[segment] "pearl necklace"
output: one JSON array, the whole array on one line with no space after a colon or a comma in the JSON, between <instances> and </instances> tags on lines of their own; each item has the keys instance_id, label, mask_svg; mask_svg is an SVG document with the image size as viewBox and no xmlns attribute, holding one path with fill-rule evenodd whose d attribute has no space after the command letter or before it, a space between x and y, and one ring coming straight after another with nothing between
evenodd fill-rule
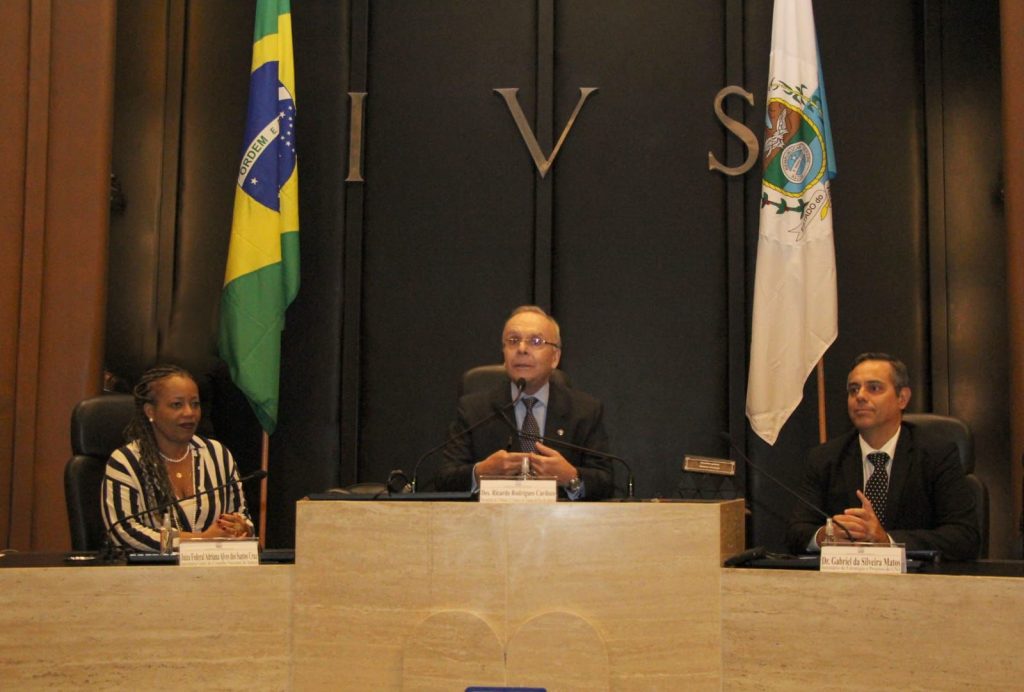
<instances>
[{"instance_id":1,"label":"pearl necklace","mask_svg":"<svg viewBox=\"0 0 1024 692\"><path fill-rule=\"evenodd\" d=\"M180 458L174 459L166 455L161 451L158 450L158 453L161 458L170 463L179 463L185 460L192 451L190 447L187 447L186 450Z\"/></svg>"},{"instance_id":2,"label":"pearl necklace","mask_svg":"<svg viewBox=\"0 0 1024 692\"><path fill-rule=\"evenodd\" d=\"M159 456L165 461L172 464L177 464L184 461L193 451L189 445L182 456L176 459L171 458L158 449ZM180 470L175 470L175 477L179 479L183 479L183 472Z\"/></svg>"}]
</instances>

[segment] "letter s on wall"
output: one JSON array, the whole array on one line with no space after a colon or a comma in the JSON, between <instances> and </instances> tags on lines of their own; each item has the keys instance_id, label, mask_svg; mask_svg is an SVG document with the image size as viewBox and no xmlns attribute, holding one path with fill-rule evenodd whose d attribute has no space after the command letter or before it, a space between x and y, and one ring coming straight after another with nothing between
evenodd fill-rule
<instances>
[{"instance_id":1,"label":"letter s on wall","mask_svg":"<svg viewBox=\"0 0 1024 692\"><path fill-rule=\"evenodd\" d=\"M742 96L752 107L754 103L753 93L748 92L740 87L731 85L723 88L716 95L714 102L714 110L717 117L728 130L734 134L743 142L747 149L747 156L745 162L736 168L722 165L712 153L708 151L708 170L720 170L725 174L731 176L738 176L747 172L754 164L760 151L760 147L757 139L753 132L742 123L730 117L723 111L722 106L725 97L731 95Z\"/></svg>"}]
</instances>

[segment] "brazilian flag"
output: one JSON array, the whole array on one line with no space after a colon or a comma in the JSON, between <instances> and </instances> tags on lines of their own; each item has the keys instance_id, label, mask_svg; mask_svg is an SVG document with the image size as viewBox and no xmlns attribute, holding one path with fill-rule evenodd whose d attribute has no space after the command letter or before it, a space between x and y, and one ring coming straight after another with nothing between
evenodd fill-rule
<instances>
[{"instance_id":1,"label":"brazilian flag","mask_svg":"<svg viewBox=\"0 0 1024 692\"><path fill-rule=\"evenodd\" d=\"M247 120L235 194L230 243L220 308L219 350L230 369L232 379L248 399L263 429L269 434L274 432L278 418L281 336L286 308L296 296L299 287L298 176L295 143L295 92L290 0L258 0L257 4Z\"/></svg>"}]
</instances>

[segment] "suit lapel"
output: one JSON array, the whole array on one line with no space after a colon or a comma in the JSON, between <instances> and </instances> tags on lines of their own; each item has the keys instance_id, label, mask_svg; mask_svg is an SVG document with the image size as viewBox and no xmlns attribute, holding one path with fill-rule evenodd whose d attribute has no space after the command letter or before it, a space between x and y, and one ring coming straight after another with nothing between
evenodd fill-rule
<instances>
[{"instance_id":1,"label":"suit lapel","mask_svg":"<svg viewBox=\"0 0 1024 692\"><path fill-rule=\"evenodd\" d=\"M567 440L569 433L568 429L570 404L568 393L554 381L550 381L547 416L545 422L544 436L554 440Z\"/></svg>"},{"instance_id":2,"label":"suit lapel","mask_svg":"<svg viewBox=\"0 0 1024 692\"><path fill-rule=\"evenodd\" d=\"M489 454L496 449L508 449L515 438L515 414L512 408L506 408L512 401L510 385L506 379L500 386L494 388L489 394L489 403L486 410L481 411L481 418L487 416L496 416L496 421L483 426L479 433L483 438L483 448ZM513 427L509 427L510 423Z\"/></svg>"},{"instance_id":3,"label":"suit lapel","mask_svg":"<svg viewBox=\"0 0 1024 692\"><path fill-rule=\"evenodd\" d=\"M891 469L886 511L887 523L891 525L896 516L899 505L899 500L902 495L904 487L913 467L917 462L917 456L913 443L913 435L908 425L902 425Z\"/></svg>"},{"instance_id":4,"label":"suit lapel","mask_svg":"<svg viewBox=\"0 0 1024 692\"><path fill-rule=\"evenodd\" d=\"M861 503L856 494L856 490L863 489L864 481L863 462L860 450L859 435L855 430L851 439L844 449L841 471L843 478L841 487L849 489L846 507L860 507Z\"/></svg>"}]
</instances>

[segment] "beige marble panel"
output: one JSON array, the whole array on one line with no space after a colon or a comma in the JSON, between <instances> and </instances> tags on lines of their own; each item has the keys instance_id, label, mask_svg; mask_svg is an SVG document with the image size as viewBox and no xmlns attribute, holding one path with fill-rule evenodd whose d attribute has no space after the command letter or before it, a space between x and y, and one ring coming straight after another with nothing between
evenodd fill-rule
<instances>
[{"instance_id":1,"label":"beige marble panel","mask_svg":"<svg viewBox=\"0 0 1024 692\"><path fill-rule=\"evenodd\" d=\"M507 636L504 618L503 574L505 570L502 523L481 520L474 503L353 502L298 502L297 511L295 606L295 684L298 689L320 689L346 678L353 689L401 689L403 642L424 619L439 611L461 610L475 614L490 626L503 644Z\"/></svg>"},{"instance_id":2,"label":"beige marble panel","mask_svg":"<svg viewBox=\"0 0 1024 692\"><path fill-rule=\"evenodd\" d=\"M617 685L645 687L655 682L666 685L718 684L719 610L717 588L720 565L720 504L664 503L636 505L575 505L563 503L540 515L523 505L508 508L510 521L523 527L509 546L509 618L513 627L536 615L554 610L568 610L597 625L612 654L610 675Z\"/></svg>"},{"instance_id":3,"label":"beige marble panel","mask_svg":"<svg viewBox=\"0 0 1024 692\"><path fill-rule=\"evenodd\" d=\"M722 578L723 680L724 689L883 689L902 690L1021 689L1024 679L1024 658L1019 654L1024 635L1024 580L1008 578L928 575L855 575L794 571L724 569Z\"/></svg>"},{"instance_id":4,"label":"beige marble panel","mask_svg":"<svg viewBox=\"0 0 1024 692\"><path fill-rule=\"evenodd\" d=\"M742 503L560 503L556 505L483 505L471 503L300 502L297 511L297 556L295 584L295 687L302 689L328 685L344 674L355 688L398 689L401 684L403 644L423 621L440 611L462 611L487 623L503 646L525 623L547 613L565 612L591 624L597 636L608 645L610 684L616 689L717 687L720 680L719 568L723 554L736 552L742 544Z\"/></svg>"},{"instance_id":5,"label":"beige marble panel","mask_svg":"<svg viewBox=\"0 0 1024 692\"><path fill-rule=\"evenodd\" d=\"M508 683L512 686L542 688L550 692L605 692L610 689L609 653L606 643L592 624L574 614L562 612L549 612L527 621L514 634L507 648Z\"/></svg>"},{"instance_id":6,"label":"beige marble panel","mask_svg":"<svg viewBox=\"0 0 1024 692\"><path fill-rule=\"evenodd\" d=\"M290 565L237 568L183 568L168 566L101 567L0 569L0 687L7 689L189 689L251 690L256 683L262 689L287 689L289 682L289 666L292 574Z\"/></svg>"},{"instance_id":7,"label":"beige marble panel","mask_svg":"<svg viewBox=\"0 0 1024 692\"><path fill-rule=\"evenodd\" d=\"M406 640L403 653L403 690L449 692L453 690L462 690L470 686L505 686L504 646L487 623L471 613L452 611L443 611L430 616L416 627Z\"/></svg>"}]
</instances>

